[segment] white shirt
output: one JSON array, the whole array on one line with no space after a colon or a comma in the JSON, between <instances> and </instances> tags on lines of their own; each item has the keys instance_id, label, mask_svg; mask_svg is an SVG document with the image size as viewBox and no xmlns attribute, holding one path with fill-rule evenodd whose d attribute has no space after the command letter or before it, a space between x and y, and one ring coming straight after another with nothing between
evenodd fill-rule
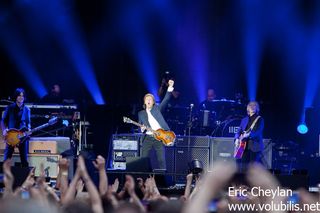
<instances>
[{"instance_id":1,"label":"white shirt","mask_svg":"<svg viewBox=\"0 0 320 213\"><path fill-rule=\"evenodd\" d=\"M150 110L146 110L148 117L148 121L152 130L157 130L161 128L160 124L158 122L151 113ZM148 131L145 133L149 135L153 134L152 132Z\"/></svg>"}]
</instances>

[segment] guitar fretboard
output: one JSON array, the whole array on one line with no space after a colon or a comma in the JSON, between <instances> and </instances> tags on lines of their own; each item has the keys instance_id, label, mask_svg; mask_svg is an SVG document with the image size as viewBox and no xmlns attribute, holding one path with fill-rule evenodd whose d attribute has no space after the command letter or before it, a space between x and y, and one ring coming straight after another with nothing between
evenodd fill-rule
<instances>
[{"instance_id":1,"label":"guitar fretboard","mask_svg":"<svg viewBox=\"0 0 320 213\"><path fill-rule=\"evenodd\" d=\"M137 126L142 127L146 127L147 130L153 132L154 134L155 131L149 127L147 127L141 124L130 119L127 120L130 120L126 122L129 123L131 123Z\"/></svg>"}]
</instances>

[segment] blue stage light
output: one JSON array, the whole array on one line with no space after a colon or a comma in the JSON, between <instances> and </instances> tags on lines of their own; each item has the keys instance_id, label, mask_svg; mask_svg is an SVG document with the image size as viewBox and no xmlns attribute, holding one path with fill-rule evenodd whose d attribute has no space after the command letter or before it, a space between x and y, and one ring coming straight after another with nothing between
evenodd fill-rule
<instances>
[{"instance_id":1,"label":"blue stage light","mask_svg":"<svg viewBox=\"0 0 320 213\"><path fill-rule=\"evenodd\" d=\"M300 123L297 127L297 131L301 134L306 134L308 132L308 128L305 123Z\"/></svg>"}]
</instances>

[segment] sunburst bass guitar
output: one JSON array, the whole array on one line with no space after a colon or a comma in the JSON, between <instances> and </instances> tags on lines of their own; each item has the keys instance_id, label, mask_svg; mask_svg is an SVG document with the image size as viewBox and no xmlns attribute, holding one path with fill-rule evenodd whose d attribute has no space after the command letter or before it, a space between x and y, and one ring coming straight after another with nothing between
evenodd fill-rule
<instances>
[{"instance_id":1,"label":"sunburst bass guitar","mask_svg":"<svg viewBox=\"0 0 320 213\"><path fill-rule=\"evenodd\" d=\"M123 117L123 122L126 123L130 123L140 127L144 127L145 128L149 131L153 133L153 137L157 140L162 142L165 146L169 146L173 145L174 142L176 137L175 133L172 131L167 131L162 129L154 130L153 130L149 127L147 127L126 117Z\"/></svg>"}]
</instances>

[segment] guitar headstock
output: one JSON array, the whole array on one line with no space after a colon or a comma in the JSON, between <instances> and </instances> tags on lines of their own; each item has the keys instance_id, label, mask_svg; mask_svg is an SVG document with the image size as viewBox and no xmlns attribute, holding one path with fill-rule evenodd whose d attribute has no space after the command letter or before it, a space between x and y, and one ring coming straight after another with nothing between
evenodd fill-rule
<instances>
[{"instance_id":1,"label":"guitar headstock","mask_svg":"<svg viewBox=\"0 0 320 213\"><path fill-rule=\"evenodd\" d=\"M123 122L126 123L133 123L133 122L130 118L126 117L123 117Z\"/></svg>"},{"instance_id":2,"label":"guitar headstock","mask_svg":"<svg viewBox=\"0 0 320 213\"><path fill-rule=\"evenodd\" d=\"M49 125L51 125L55 124L58 120L58 118L56 117L52 117L48 122Z\"/></svg>"}]
</instances>

